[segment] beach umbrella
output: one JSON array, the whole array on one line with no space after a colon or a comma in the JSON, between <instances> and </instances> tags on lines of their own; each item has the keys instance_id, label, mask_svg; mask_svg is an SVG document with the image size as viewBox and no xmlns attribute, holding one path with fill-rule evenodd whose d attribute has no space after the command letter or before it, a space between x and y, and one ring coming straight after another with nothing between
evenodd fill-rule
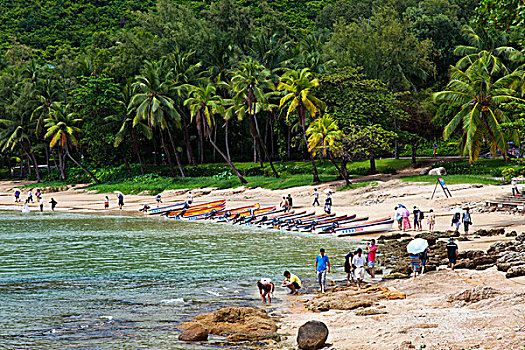
<instances>
[{"instance_id":1,"label":"beach umbrella","mask_svg":"<svg viewBox=\"0 0 525 350\"><path fill-rule=\"evenodd\" d=\"M452 209L452 213L456 214L457 213L461 214L465 211L461 208L459 207L455 207L457 208Z\"/></svg>"},{"instance_id":2,"label":"beach umbrella","mask_svg":"<svg viewBox=\"0 0 525 350\"><path fill-rule=\"evenodd\" d=\"M415 238L407 245L407 249L408 253L413 254L417 254L422 252L426 249L428 248L428 244L427 240L420 238Z\"/></svg>"},{"instance_id":3,"label":"beach umbrella","mask_svg":"<svg viewBox=\"0 0 525 350\"><path fill-rule=\"evenodd\" d=\"M113 193L118 195L122 194L122 195L124 194L120 191L113 191Z\"/></svg>"},{"instance_id":4,"label":"beach umbrella","mask_svg":"<svg viewBox=\"0 0 525 350\"><path fill-rule=\"evenodd\" d=\"M401 204L396 205L401 208L405 208L406 210L406 206L405 206Z\"/></svg>"},{"instance_id":5,"label":"beach umbrella","mask_svg":"<svg viewBox=\"0 0 525 350\"><path fill-rule=\"evenodd\" d=\"M12 191L15 192L17 191L22 192L19 188L13 188Z\"/></svg>"},{"instance_id":6,"label":"beach umbrella","mask_svg":"<svg viewBox=\"0 0 525 350\"><path fill-rule=\"evenodd\" d=\"M328 188L323 191L327 194L333 193L331 192L333 191L329 188Z\"/></svg>"}]
</instances>

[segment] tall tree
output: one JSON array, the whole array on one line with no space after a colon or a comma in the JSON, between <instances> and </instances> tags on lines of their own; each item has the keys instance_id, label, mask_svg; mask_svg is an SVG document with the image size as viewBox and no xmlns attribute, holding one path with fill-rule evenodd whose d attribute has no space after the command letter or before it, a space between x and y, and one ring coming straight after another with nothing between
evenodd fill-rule
<instances>
[{"instance_id":1,"label":"tall tree","mask_svg":"<svg viewBox=\"0 0 525 350\"><path fill-rule=\"evenodd\" d=\"M283 108L287 104L286 118L289 119L292 114L297 114L298 122L301 127L305 145L309 144L308 143L306 131L307 117L313 118L326 107L325 103L316 97L313 90L319 86L319 80L315 78L308 68L300 70L292 70L288 71L281 76L280 81L277 87L277 91L284 91L287 93L280 100L279 108ZM313 182L320 182L317 169L314 158L309 150L309 154L313 169Z\"/></svg>"},{"instance_id":2,"label":"tall tree","mask_svg":"<svg viewBox=\"0 0 525 350\"><path fill-rule=\"evenodd\" d=\"M205 86L194 86L190 87L190 97L183 103L190 108L191 115L198 128L202 129L204 136L207 137L209 142L230 166L242 184L248 183L231 161L220 149L213 140L213 131L216 125L214 115L215 114L223 110L222 102L222 98L216 94L216 88L213 84L209 83Z\"/></svg>"},{"instance_id":3,"label":"tall tree","mask_svg":"<svg viewBox=\"0 0 525 350\"><path fill-rule=\"evenodd\" d=\"M520 98L516 97L516 92L510 87L519 77L515 74L509 74L496 79L488 65L494 63L489 56L483 56L465 70L452 66L450 80L445 90L433 94L434 101L458 104L462 107L445 128L443 132L444 139L448 140L460 124L462 124L462 139L460 145L463 156L469 154L469 160L471 165L478 157L485 139L494 155L498 149L506 156L507 141L512 140L517 142L517 135L514 130L507 134L498 126L502 123L510 122L502 105L508 102L525 102Z\"/></svg>"},{"instance_id":4,"label":"tall tree","mask_svg":"<svg viewBox=\"0 0 525 350\"><path fill-rule=\"evenodd\" d=\"M142 120L146 121L151 129L157 128L160 136L162 147L166 155L172 176L176 176L173 166L169 149L166 144L164 136L166 130L172 142L171 132L169 126L170 122L174 123L176 126L180 126L180 116L176 111L173 104L173 100L167 95L170 84L166 81L161 62L155 62L145 61L141 74L135 77L135 81L132 86L136 89L129 105L136 107L136 112L133 124L135 126ZM178 156L177 150L173 146L177 163L182 177L186 177Z\"/></svg>"},{"instance_id":5,"label":"tall tree","mask_svg":"<svg viewBox=\"0 0 525 350\"><path fill-rule=\"evenodd\" d=\"M50 147L53 148L59 145L60 150L93 179L98 185L102 182L95 177L93 173L91 172L73 157L70 151L70 147L78 146L77 134L81 133L81 129L77 126L82 120L78 118L76 113L70 111L70 105L61 103L54 104L49 118L44 119L46 131L45 138L50 140Z\"/></svg>"}]
</instances>

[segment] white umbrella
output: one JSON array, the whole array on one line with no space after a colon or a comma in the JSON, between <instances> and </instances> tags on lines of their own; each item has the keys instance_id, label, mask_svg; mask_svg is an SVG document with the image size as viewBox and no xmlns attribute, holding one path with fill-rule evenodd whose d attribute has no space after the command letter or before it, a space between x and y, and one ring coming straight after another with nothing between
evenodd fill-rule
<instances>
[{"instance_id":1,"label":"white umbrella","mask_svg":"<svg viewBox=\"0 0 525 350\"><path fill-rule=\"evenodd\" d=\"M113 191L113 193L118 195L122 194L122 195L124 194L120 191Z\"/></svg>"},{"instance_id":2,"label":"white umbrella","mask_svg":"<svg viewBox=\"0 0 525 350\"><path fill-rule=\"evenodd\" d=\"M15 192L17 191L22 192L19 188L13 188L12 191Z\"/></svg>"},{"instance_id":3,"label":"white umbrella","mask_svg":"<svg viewBox=\"0 0 525 350\"><path fill-rule=\"evenodd\" d=\"M327 194L328 194L332 193L332 189L328 188L323 191Z\"/></svg>"},{"instance_id":4,"label":"white umbrella","mask_svg":"<svg viewBox=\"0 0 525 350\"><path fill-rule=\"evenodd\" d=\"M417 254L422 252L426 249L428 248L428 244L427 240L420 238L415 238L407 245L407 249L408 253L413 254Z\"/></svg>"}]
</instances>

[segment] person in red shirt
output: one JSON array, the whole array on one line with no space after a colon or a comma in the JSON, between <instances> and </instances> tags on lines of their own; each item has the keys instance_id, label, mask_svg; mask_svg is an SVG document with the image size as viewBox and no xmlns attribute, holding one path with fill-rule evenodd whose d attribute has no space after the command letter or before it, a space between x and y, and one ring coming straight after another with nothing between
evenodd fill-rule
<instances>
[{"instance_id":1,"label":"person in red shirt","mask_svg":"<svg viewBox=\"0 0 525 350\"><path fill-rule=\"evenodd\" d=\"M368 268L367 269L370 274L372 278L375 278L375 264L376 258L377 246L375 245L375 241L373 238L368 244L367 242L368 254L368 260L367 264Z\"/></svg>"}]
</instances>

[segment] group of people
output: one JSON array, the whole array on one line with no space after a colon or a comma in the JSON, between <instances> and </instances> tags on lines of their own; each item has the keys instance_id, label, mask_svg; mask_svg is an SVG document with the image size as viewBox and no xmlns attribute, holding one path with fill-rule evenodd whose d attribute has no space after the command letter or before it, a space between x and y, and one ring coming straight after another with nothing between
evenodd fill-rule
<instances>
[{"instance_id":1,"label":"group of people","mask_svg":"<svg viewBox=\"0 0 525 350\"><path fill-rule=\"evenodd\" d=\"M406 231L412 228L410 220L410 211L403 205L400 204L394 208L395 214L395 220L397 223L399 231L400 230ZM423 229L422 224L426 214L415 205L412 212L413 220L413 231L422 231ZM433 233L436 221L436 217L433 209L430 209L427 218L428 230Z\"/></svg>"},{"instance_id":2,"label":"group of people","mask_svg":"<svg viewBox=\"0 0 525 350\"><path fill-rule=\"evenodd\" d=\"M44 210L44 201L42 193L40 189L36 189L35 194L34 192L34 197L36 197L36 203L38 203L40 211L43 212ZM27 197L24 203L23 211L28 212L30 211L29 207L29 203L34 203L35 201L33 198L33 193L32 189L28 189ZM15 203L21 202L21 192L19 189L15 189L14 194L15 199ZM58 203L53 197L49 202L52 212Z\"/></svg>"},{"instance_id":3,"label":"group of people","mask_svg":"<svg viewBox=\"0 0 525 350\"><path fill-rule=\"evenodd\" d=\"M466 207L463 212L457 211L455 212L452 218L451 226L454 227L456 234L457 232L458 234L461 223L463 223L464 233L464 234L468 236L469 228L472 224L472 218L470 212L470 208Z\"/></svg>"},{"instance_id":4,"label":"group of people","mask_svg":"<svg viewBox=\"0 0 525 350\"><path fill-rule=\"evenodd\" d=\"M293 199L291 195L289 193L288 196L283 196L279 206L285 211L283 212L288 212L292 209L293 205Z\"/></svg>"},{"instance_id":5,"label":"group of people","mask_svg":"<svg viewBox=\"0 0 525 350\"><path fill-rule=\"evenodd\" d=\"M413 277L415 278L419 275L424 274L425 267L429 260L430 249L427 247L424 251L418 254L410 254L410 260L412 269ZM446 246L447 252L447 257L449 262L448 266L453 271L458 258L459 251L458 246L455 242L454 238L450 237L448 242Z\"/></svg>"},{"instance_id":6,"label":"group of people","mask_svg":"<svg viewBox=\"0 0 525 350\"><path fill-rule=\"evenodd\" d=\"M355 282L359 290L365 276L365 270L369 273L372 278L375 278L375 265L377 249L374 238L367 245L367 256L363 255L363 251L360 247L355 251L351 251L346 255L344 267L347 276L348 283ZM326 289L326 275L331 272L330 260L324 248L321 248L314 262L316 277L321 293L325 293ZM257 282L261 299L264 303L268 302L271 303L275 287L274 283L268 278L263 278ZM303 287L300 278L286 270L284 273L285 278L281 286L290 289L290 294L295 295Z\"/></svg>"}]
</instances>

